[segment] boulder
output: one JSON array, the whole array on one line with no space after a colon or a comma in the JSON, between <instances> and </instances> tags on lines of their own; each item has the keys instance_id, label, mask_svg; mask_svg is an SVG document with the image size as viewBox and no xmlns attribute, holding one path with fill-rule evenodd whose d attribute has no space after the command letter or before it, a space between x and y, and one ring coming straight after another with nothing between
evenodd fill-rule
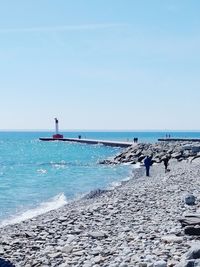
<instances>
[{"instance_id":1,"label":"boulder","mask_svg":"<svg viewBox=\"0 0 200 267\"><path fill-rule=\"evenodd\" d=\"M180 152L176 152L172 154L171 155L172 158L178 159L182 157L182 153Z\"/></svg>"},{"instance_id":2,"label":"boulder","mask_svg":"<svg viewBox=\"0 0 200 267\"><path fill-rule=\"evenodd\" d=\"M200 152L200 146L192 146L192 152L196 153Z\"/></svg>"},{"instance_id":3,"label":"boulder","mask_svg":"<svg viewBox=\"0 0 200 267\"><path fill-rule=\"evenodd\" d=\"M181 262L177 265L175 266L178 267L200 267L200 243L196 243L198 244L193 245L190 249L182 258Z\"/></svg>"},{"instance_id":4,"label":"boulder","mask_svg":"<svg viewBox=\"0 0 200 267\"><path fill-rule=\"evenodd\" d=\"M179 222L181 223L182 227L188 226L192 227L196 226L200 226L200 214L196 213L194 214L190 214L183 216L185 217L179 218Z\"/></svg>"},{"instance_id":5,"label":"boulder","mask_svg":"<svg viewBox=\"0 0 200 267\"><path fill-rule=\"evenodd\" d=\"M198 244L196 244L192 246L188 252L187 251L186 258L187 260L194 259L200 259L200 243Z\"/></svg>"},{"instance_id":6,"label":"boulder","mask_svg":"<svg viewBox=\"0 0 200 267\"><path fill-rule=\"evenodd\" d=\"M193 194L189 194L187 195L186 195L184 200L185 202L185 204L190 205L195 205L195 201L196 199L194 195Z\"/></svg>"},{"instance_id":7,"label":"boulder","mask_svg":"<svg viewBox=\"0 0 200 267\"><path fill-rule=\"evenodd\" d=\"M143 154L139 156L138 161L138 162L142 162L140 161L144 160L145 156Z\"/></svg>"},{"instance_id":8,"label":"boulder","mask_svg":"<svg viewBox=\"0 0 200 267\"><path fill-rule=\"evenodd\" d=\"M187 235L195 235L199 236L200 234L200 226L187 226L186 228L185 226L184 233Z\"/></svg>"},{"instance_id":9,"label":"boulder","mask_svg":"<svg viewBox=\"0 0 200 267\"><path fill-rule=\"evenodd\" d=\"M200 267L200 263L199 260L184 260L182 261L177 265L174 267Z\"/></svg>"}]
</instances>

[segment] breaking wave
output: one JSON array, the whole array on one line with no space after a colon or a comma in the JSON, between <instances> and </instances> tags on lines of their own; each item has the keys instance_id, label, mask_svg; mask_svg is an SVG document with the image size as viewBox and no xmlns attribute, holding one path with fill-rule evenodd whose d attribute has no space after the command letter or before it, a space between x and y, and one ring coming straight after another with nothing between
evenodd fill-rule
<instances>
[{"instance_id":1,"label":"breaking wave","mask_svg":"<svg viewBox=\"0 0 200 267\"><path fill-rule=\"evenodd\" d=\"M7 225L19 223L26 220L33 218L37 216L45 213L59 208L67 204L67 201L65 196L64 193L60 193L48 201L44 202L43 202L38 206L32 209L27 210L20 213L0 222L0 227L3 227Z\"/></svg>"}]
</instances>

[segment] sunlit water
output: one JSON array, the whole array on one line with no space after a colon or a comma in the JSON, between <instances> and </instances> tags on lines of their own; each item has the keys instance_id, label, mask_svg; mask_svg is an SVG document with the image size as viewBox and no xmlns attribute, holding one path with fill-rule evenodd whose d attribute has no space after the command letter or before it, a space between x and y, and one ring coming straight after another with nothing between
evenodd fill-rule
<instances>
[{"instance_id":1,"label":"sunlit water","mask_svg":"<svg viewBox=\"0 0 200 267\"><path fill-rule=\"evenodd\" d=\"M117 184L122 180L130 177L133 167L125 165L123 166L107 166L99 164L99 161L115 155L121 151L121 149L99 145L91 145L62 142L45 142L39 141L39 137L51 136L51 133L28 132L0 132L0 225L18 221L35 216L49 210L57 208L72 200L82 196L92 190L99 188L109 188ZM88 138L114 140L131 140L135 137L139 137L139 141L149 141L154 142L160 137L164 137L165 133L146 133L115 132L111 133L101 132L73 132L63 134L69 137L76 137L80 134L84 137ZM200 133L188 133L183 133L182 137L198 137Z\"/></svg>"}]
</instances>

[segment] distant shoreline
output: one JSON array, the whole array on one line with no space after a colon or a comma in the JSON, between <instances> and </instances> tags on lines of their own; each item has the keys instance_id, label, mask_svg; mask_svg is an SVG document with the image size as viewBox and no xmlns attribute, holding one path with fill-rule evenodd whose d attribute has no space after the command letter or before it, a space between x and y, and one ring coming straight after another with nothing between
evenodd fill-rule
<instances>
[{"instance_id":1,"label":"distant shoreline","mask_svg":"<svg viewBox=\"0 0 200 267\"><path fill-rule=\"evenodd\" d=\"M124 129L115 130L111 129L110 130L102 129L61 129L61 132L67 133L68 132L109 132L117 132L122 133L129 132L133 132L138 133L136 132L142 133L140 132L151 133L160 133L158 132L165 133L179 133L177 132L184 133L200 133L200 129L194 130L190 130L186 129L181 130L161 129L132 129L128 130ZM55 131L52 129L0 129L0 132L49 132L51 133Z\"/></svg>"}]
</instances>

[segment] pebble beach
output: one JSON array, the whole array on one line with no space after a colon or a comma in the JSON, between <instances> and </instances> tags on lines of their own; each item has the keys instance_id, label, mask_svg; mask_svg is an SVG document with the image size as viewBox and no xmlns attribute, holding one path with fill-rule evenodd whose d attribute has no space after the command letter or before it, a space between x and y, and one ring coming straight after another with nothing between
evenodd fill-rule
<instances>
[{"instance_id":1,"label":"pebble beach","mask_svg":"<svg viewBox=\"0 0 200 267\"><path fill-rule=\"evenodd\" d=\"M150 170L150 177L145 177L144 167L133 169L131 178L116 188L73 202L59 209L44 214L29 220L14 225L10 225L0 228L0 258L8 261L18 267L44 267L51 266L70 267L74 266L89 267L136 267L160 267L179 266L185 253L200 240L198 236L185 235L178 219L185 214L198 212L200 205L200 160L196 157L193 161L170 159L170 171L165 173L163 163L155 163ZM185 204L184 197L191 192L196 198L196 204L191 206Z\"/></svg>"}]
</instances>

